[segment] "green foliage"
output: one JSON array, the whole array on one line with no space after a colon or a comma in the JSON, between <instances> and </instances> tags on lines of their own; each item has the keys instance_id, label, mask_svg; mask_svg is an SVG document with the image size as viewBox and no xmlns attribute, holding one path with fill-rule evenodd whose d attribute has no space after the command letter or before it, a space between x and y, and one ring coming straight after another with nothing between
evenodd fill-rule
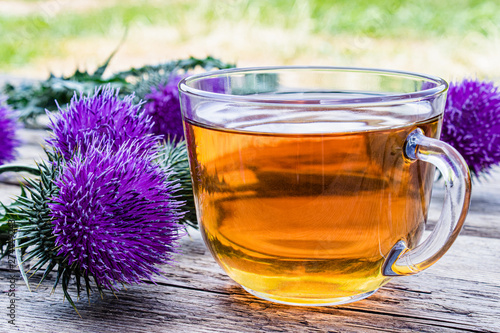
<instances>
[{"instance_id":1,"label":"green foliage","mask_svg":"<svg viewBox=\"0 0 500 333\"><path fill-rule=\"evenodd\" d=\"M81 279L84 278L85 289L90 295L91 285L89 276L82 273L77 265L69 265L64 257L58 255L59 247L55 243L56 236L53 231L52 219L49 206L53 197L58 195L58 189L52 180L57 179L62 161L62 157L46 151L49 160L38 165L33 173L39 177L26 180L27 185L23 187L22 193L18 196L13 204L4 207L5 211L5 219L15 222L16 233L14 238L16 255L21 274L29 289L28 272L32 275L43 269L43 274L40 283L46 279L49 273L56 269L56 275L53 290L60 282L65 297L76 310L75 304L68 292L69 281L74 277L76 282L78 297L83 289ZM29 272L25 271L23 264L29 261L32 265ZM101 287L97 285L98 291L102 293Z\"/></svg>"},{"instance_id":2,"label":"green foliage","mask_svg":"<svg viewBox=\"0 0 500 333\"><path fill-rule=\"evenodd\" d=\"M88 94L94 91L96 87L105 84L110 84L115 88L119 88L121 95L127 95L135 92L138 98L143 98L150 90L151 86L159 83L163 80L168 79L171 74L180 71L186 72L197 67L207 70L215 68L221 69L235 66L211 57L203 59L191 58L172 61L156 65L147 65L140 68L134 68L114 74L108 77L104 76L105 71L116 51L93 73L83 72L78 70L72 75L68 77L56 77L52 74L46 81L25 83L18 85L6 84L2 91L8 96L7 103L19 112L19 120L30 126L35 125L38 116L46 113L46 110L56 111L58 103L62 107L69 102L76 93Z\"/></svg>"},{"instance_id":3,"label":"green foliage","mask_svg":"<svg viewBox=\"0 0 500 333\"><path fill-rule=\"evenodd\" d=\"M185 141L183 141L176 143L169 141L163 145L162 152L161 163L169 172L169 176L167 180L179 184L180 188L178 192L176 192L185 203L182 210L188 211L184 217L184 224L194 228L198 228L195 206L193 192L192 184L189 167L188 154L185 143Z\"/></svg>"},{"instance_id":4,"label":"green foliage","mask_svg":"<svg viewBox=\"0 0 500 333\"><path fill-rule=\"evenodd\" d=\"M26 197L26 192L24 187L20 187L22 191L17 200L7 206L0 202L0 259L11 253L14 249L13 242L11 238L16 230L16 220L20 218L18 215L12 214L20 207L22 207L22 198ZM0 165L0 174L7 172L27 172L38 176L40 173L39 169L29 166L5 165Z\"/></svg>"},{"instance_id":5,"label":"green foliage","mask_svg":"<svg viewBox=\"0 0 500 333\"><path fill-rule=\"evenodd\" d=\"M13 230L10 229L14 226L10 224L4 208L0 206L0 260L11 253L12 253L14 247L11 238L11 234Z\"/></svg>"},{"instance_id":6,"label":"green foliage","mask_svg":"<svg viewBox=\"0 0 500 333\"><path fill-rule=\"evenodd\" d=\"M96 86L103 84L111 84L117 87L129 85L125 80L118 77L104 78L103 74L111 59L111 56L105 63L97 69L94 73L82 72L78 70L70 77L56 77L52 74L46 81L23 83L18 85L6 84L3 88L3 92L8 96L7 103L19 112L18 114L19 120L27 124L32 124L36 121L36 117L42 114L45 114L46 110L57 111L57 103L63 105L69 102L76 92L89 93L93 91Z\"/></svg>"},{"instance_id":7,"label":"green foliage","mask_svg":"<svg viewBox=\"0 0 500 333\"><path fill-rule=\"evenodd\" d=\"M139 68L133 68L129 70L120 72L114 76L132 83L132 85L125 87L129 89L126 93L134 92L137 98L144 100L146 94L151 93L151 87L165 82L172 75L186 73L190 70L201 68L206 71L214 69L225 69L235 67L235 65L227 63L215 58L209 56L204 59L200 59L192 57L164 63L157 65L150 65Z\"/></svg>"}]
</instances>

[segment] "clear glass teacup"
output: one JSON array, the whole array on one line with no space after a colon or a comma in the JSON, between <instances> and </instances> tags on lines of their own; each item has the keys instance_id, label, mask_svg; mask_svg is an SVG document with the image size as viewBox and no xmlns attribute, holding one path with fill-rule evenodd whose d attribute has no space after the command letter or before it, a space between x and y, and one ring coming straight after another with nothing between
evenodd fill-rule
<instances>
[{"instance_id":1,"label":"clear glass teacup","mask_svg":"<svg viewBox=\"0 0 500 333\"><path fill-rule=\"evenodd\" d=\"M460 231L467 213L470 199L470 175L463 158L449 145L439 140L448 83L439 78L421 74L371 69L320 67L270 67L214 71L187 77L179 83L181 103L198 219L205 242L216 260L231 278L252 294L271 301L299 305L336 305L360 300L372 294L394 276L414 274L432 265L448 250ZM440 170L446 188L441 217L429 237L420 240L425 227L436 167Z\"/></svg>"}]
</instances>

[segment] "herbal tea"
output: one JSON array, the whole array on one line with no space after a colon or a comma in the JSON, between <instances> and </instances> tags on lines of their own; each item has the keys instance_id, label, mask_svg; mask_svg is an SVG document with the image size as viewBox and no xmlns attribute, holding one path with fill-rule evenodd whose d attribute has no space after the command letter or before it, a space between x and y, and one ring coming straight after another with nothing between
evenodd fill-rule
<instances>
[{"instance_id":1,"label":"herbal tea","mask_svg":"<svg viewBox=\"0 0 500 333\"><path fill-rule=\"evenodd\" d=\"M455 241L464 223L470 200L470 175L465 161L455 149L438 139L446 100L447 83L439 78L418 73L360 68L283 66L279 67L237 68L196 74L183 79L179 84L180 99L198 219L205 242L218 262L233 279L249 292L260 298L293 305L336 305L358 301L371 295L391 277L416 274L436 263ZM419 241L424 230L436 166L440 171L444 185L444 199L441 213L429 237Z\"/></svg>"},{"instance_id":2,"label":"herbal tea","mask_svg":"<svg viewBox=\"0 0 500 333\"><path fill-rule=\"evenodd\" d=\"M187 121L186 127L197 210L206 242L213 254L232 279L264 298L296 304L322 304L341 301L355 295L374 291L388 280L380 271L389 250L400 240L404 240L411 249L418 243L425 223L435 167L420 161L411 163L404 158L402 150L407 136L418 125L428 137L437 137L440 117L419 124L403 125L398 119L371 113L360 114L343 110L342 121L314 119L307 120L307 114L284 119L279 117L260 119L238 116L239 120L230 121L225 128L214 129Z\"/></svg>"}]
</instances>

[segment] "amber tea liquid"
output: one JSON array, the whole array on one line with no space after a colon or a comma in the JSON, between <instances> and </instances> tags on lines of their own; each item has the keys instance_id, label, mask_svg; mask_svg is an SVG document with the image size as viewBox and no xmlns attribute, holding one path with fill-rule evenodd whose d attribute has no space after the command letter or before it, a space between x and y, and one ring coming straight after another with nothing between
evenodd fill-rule
<instances>
[{"instance_id":1,"label":"amber tea liquid","mask_svg":"<svg viewBox=\"0 0 500 333\"><path fill-rule=\"evenodd\" d=\"M337 303L352 296L374 291L389 280L380 271L389 250L400 240L404 240L412 249L418 243L425 223L434 174L434 166L419 161L412 163L405 159L402 151L405 139L412 130L419 126L428 137L438 137L439 118L416 124L405 125L390 116L348 114L349 121L330 121L309 117L307 113L283 119L276 117L243 117L234 123L229 121L226 128L212 128L187 120L186 127L197 208L204 238L212 253L231 278L258 296L280 302L299 304L320 304Z\"/></svg>"}]
</instances>

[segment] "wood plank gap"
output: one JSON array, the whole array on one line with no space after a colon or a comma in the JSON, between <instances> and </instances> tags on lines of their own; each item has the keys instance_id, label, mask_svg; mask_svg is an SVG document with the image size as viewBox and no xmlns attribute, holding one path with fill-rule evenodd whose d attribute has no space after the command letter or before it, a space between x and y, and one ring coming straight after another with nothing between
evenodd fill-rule
<instances>
[{"instance_id":1,"label":"wood plank gap","mask_svg":"<svg viewBox=\"0 0 500 333\"><path fill-rule=\"evenodd\" d=\"M392 333L397 332L401 332L401 330L399 329L393 330L395 329L386 329L375 326L363 325L359 324L345 323L343 325L350 327L352 327L358 329L368 329L373 331L382 332L390 332ZM328 331L328 333L340 332L342 331Z\"/></svg>"},{"instance_id":2,"label":"wood plank gap","mask_svg":"<svg viewBox=\"0 0 500 333\"><path fill-rule=\"evenodd\" d=\"M145 280L141 281L145 284L156 285L164 286L169 287L173 287L188 290L203 292L205 292L227 296L232 294L233 293L212 290L200 288L193 287L171 283L164 282L158 281L160 282L154 282Z\"/></svg>"},{"instance_id":3,"label":"wood plank gap","mask_svg":"<svg viewBox=\"0 0 500 333\"><path fill-rule=\"evenodd\" d=\"M384 289L395 290L407 292L419 294L426 294L431 295L432 293L431 291L415 290L410 289L406 288L390 286L385 285L387 286L384 286Z\"/></svg>"},{"instance_id":4,"label":"wood plank gap","mask_svg":"<svg viewBox=\"0 0 500 333\"><path fill-rule=\"evenodd\" d=\"M444 320L439 318L423 317L414 316L398 313L384 312L378 311L359 308L354 308L338 306L337 309L341 310L371 314L383 315L384 316L405 318L415 320L416 323L439 327L457 329L464 331L471 332L477 332L482 333L490 331L485 330L479 330L471 325L464 323L459 323L452 321ZM470 328L457 327L456 324L465 326ZM454 324L453 326L445 325L447 324ZM431 320L436 322L428 322Z\"/></svg>"}]
</instances>

